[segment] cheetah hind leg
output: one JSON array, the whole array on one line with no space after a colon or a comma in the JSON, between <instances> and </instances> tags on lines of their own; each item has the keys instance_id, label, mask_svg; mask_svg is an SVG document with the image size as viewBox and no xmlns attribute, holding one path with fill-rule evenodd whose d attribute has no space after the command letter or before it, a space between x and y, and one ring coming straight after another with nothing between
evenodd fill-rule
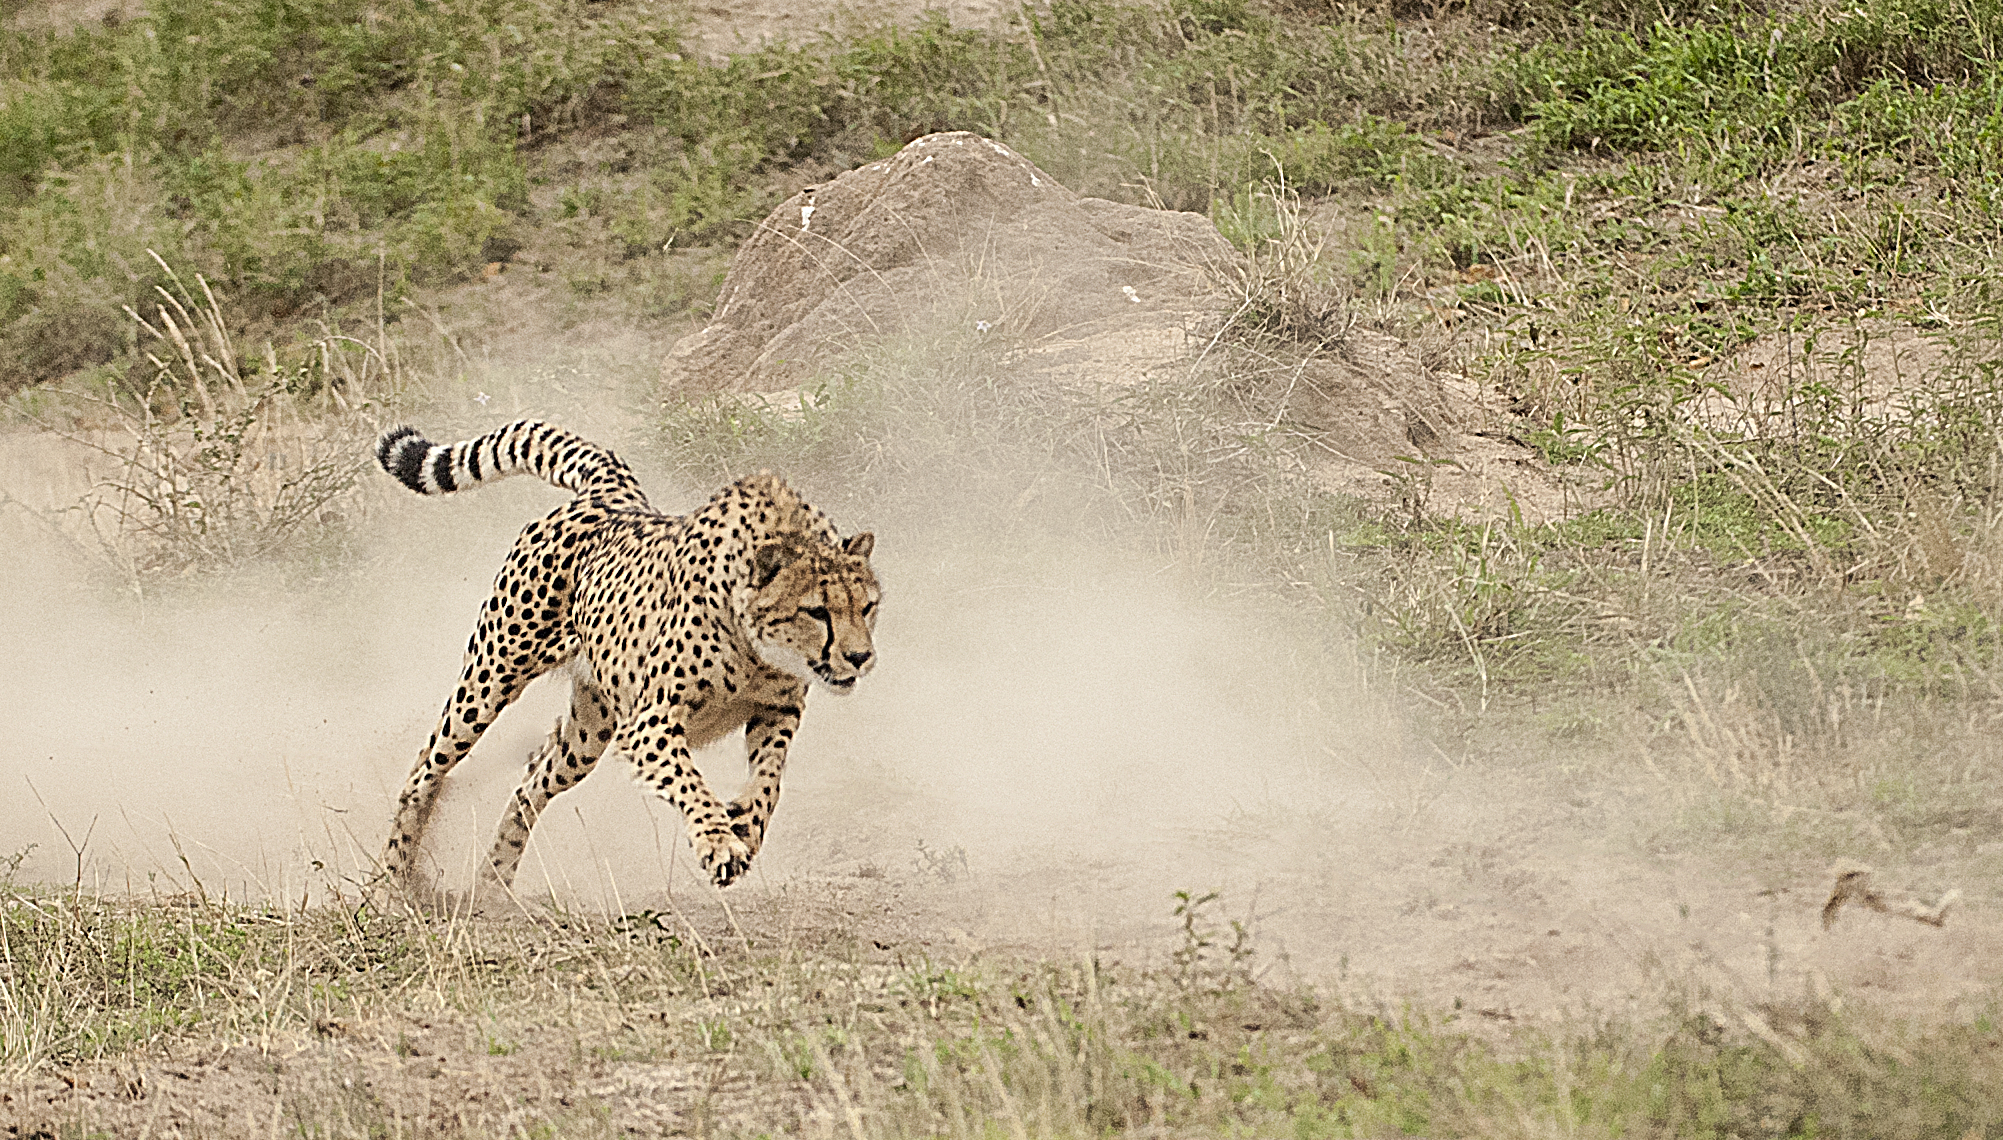
<instances>
[{"instance_id":1,"label":"cheetah hind leg","mask_svg":"<svg viewBox=\"0 0 2003 1140\"><path fill-rule=\"evenodd\" d=\"M440 909L433 890L413 881L417 855L446 776L470 751L501 711L519 695L531 677L510 672L500 673L497 682L483 687L475 680L483 669L498 671L487 654L470 655L454 697L447 704L439 726L421 751L402 792L380 863L376 887L407 892L428 909Z\"/></svg>"},{"instance_id":2,"label":"cheetah hind leg","mask_svg":"<svg viewBox=\"0 0 2003 1140\"><path fill-rule=\"evenodd\" d=\"M521 694L530 681L566 661L575 648L557 641L554 629L521 637L498 634L491 600L477 627L453 695L447 701L438 727L432 734L405 783L379 865L378 886L410 889L416 856L446 776L464 759L501 712ZM497 581L497 598L504 593L518 555L514 555Z\"/></svg>"},{"instance_id":3,"label":"cheetah hind leg","mask_svg":"<svg viewBox=\"0 0 2003 1140\"><path fill-rule=\"evenodd\" d=\"M482 891L510 891L528 838L545 805L555 796L576 786L599 762L611 738L611 706L604 692L581 679L573 682L570 711L556 723L547 741L531 755L522 781L512 797L508 812L502 819L482 877Z\"/></svg>"}]
</instances>

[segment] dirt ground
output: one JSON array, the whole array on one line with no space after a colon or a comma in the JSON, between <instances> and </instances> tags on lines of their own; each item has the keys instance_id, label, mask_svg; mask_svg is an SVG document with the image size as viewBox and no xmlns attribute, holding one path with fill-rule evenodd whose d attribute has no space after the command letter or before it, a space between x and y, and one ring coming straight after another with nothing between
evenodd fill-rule
<instances>
[{"instance_id":1,"label":"dirt ground","mask_svg":"<svg viewBox=\"0 0 2003 1140\"><path fill-rule=\"evenodd\" d=\"M1222 887L1228 914L1252 917L1258 966L1267 982L1311 981L1357 1008L1452 1017L1479 1036L1587 1032L1603 1018L1655 1015L1673 992L1732 1025L1816 1000L1858 1000L1927 1018L1979 1008L1990 966L2003 948L1988 895L1940 929L1874 914L1848 914L1826 934L1815 917L1827 887L1815 868L1748 870L1685 851L1651 850L1617 794L1562 797L1479 778L1443 778L1439 792L1415 805L1362 795L1352 815L1226 820L1209 827L1169 819L1115 844L1081 830L1041 832L1005 856L927 861L899 825L924 812L926 795L848 771L831 790L824 773L790 794L781 829L752 880L719 899L672 853L666 893L658 875L632 874L629 893L605 906L661 910L717 945L832 955L868 969L1044 959L1163 965L1177 935L1166 915L1170 888ZM0 1090L0 1115L113 1122L162 1134L262 1135L293 1114L333 1120L389 1104L412 1129L556 1118L574 1110L613 1133L765 1131L788 1119L808 1134L833 1133L836 1106L805 1081L773 1087L761 1058L727 1051L699 1060L618 1056L619 1027L550 1011L546 1035L496 1046L495 1025L476 1013L399 1014L247 1037L226 1049L179 1047L137 1061L39 1073ZM655 853L633 839L607 837L592 805L600 891L612 892L607 867L645 865ZM1967 858L1905 869L1924 882L1977 870ZM590 873L587 860L561 857L552 878ZM595 790L636 801L635 790L611 780Z\"/></svg>"},{"instance_id":2,"label":"dirt ground","mask_svg":"<svg viewBox=\"0 0 2003 1140\"><path fill-rule=\"evenodd\" d=\"M1821 986L1906 1010L1951 1014L1987 994L2003 940L1994 912L2003 851L1946 845L1902 858L1860 849L1888 889L1964 896L1944 929L1857 910L1821 929L1830 868L1770 842L1757 866L1717 854L1687 820L1706 806L1703 786L1583 777L1552 761L1454 753L1418 732L1414 695L1290 630L1283 611L1191 595L1150 568L1119 565L1091 550L983 550L947 519L921 525L879 526L879 571L895 590L879 632L883 664L854 698L818 700L805 719L775 830L750 879L727 894L740 917L771 936L815 938L818 921L872 944L939 954L1000 950L1160 961L1174 945L1173 892L1221 890L1220 914L1250 923L1267 977L1324 984L1357 1000L1469 1006L1504 1024L1617 1011L1693 982L1752 1000ZM311 593L253 583L124 605L56 570L58 556L7 563L19 604L0 614L8 644L39 647L6 663L5 684L23 710L0 764L18 808L0 822L0 851L38 844L26 871L67 882L78 860L61 831L84 840L86 877L105 889L187 888L190 873L231 895L296 897L313 886L312 859L352 875L373 854L399 782L456 668L465 628L516 528L555 501L549 488L514 481L446 502L372 495L364 555L375 583ZM544 817L521 889L609 915L674 907L721 924L716 896L694 877L674 820L608 767ZM447 883L465 882L525 757L559 710L561 693L542 684L507 714L455 776L428 844ZM17 552L37 541L30 512L67 503L87 483L77 453L34 433L0 437L8 525ZM720 787L733 787L742 763L723 745L703 759ZM657 504L679 510L696 495L652 473ZM534 371L504 398L540 390Z\"/></svg>"}]
</instances>

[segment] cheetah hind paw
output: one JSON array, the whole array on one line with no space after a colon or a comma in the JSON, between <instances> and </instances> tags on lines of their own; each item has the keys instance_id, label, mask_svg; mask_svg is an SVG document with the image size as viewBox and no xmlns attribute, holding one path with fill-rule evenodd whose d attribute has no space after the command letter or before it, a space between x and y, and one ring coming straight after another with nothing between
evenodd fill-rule
<instances>
[{"instance_id":1,"label":"cheetah hind paw","mask_svg":"<svg viewBox=\"0 0 2003 1140\"><path fill-rule=\"evenodd\" d=\"M748 870L754 851L752 845L729 829L717 829L700 833L692 837L692 842L701 865L718 887L729 886Z\"/></svg>"},{"instance_id":2,"label":"cheetah hind paw","mask_svg":"<svg viewBox=\"0 0 2003 1140\"><path fill-rule=\"evenodd\" d=\"M412 871L401 875L380 877L364 891L364 902L371 910L433 916L450 916L466 913L466 900L458 893L447 889L433 877Z\"/></svg>"}]
</instances>

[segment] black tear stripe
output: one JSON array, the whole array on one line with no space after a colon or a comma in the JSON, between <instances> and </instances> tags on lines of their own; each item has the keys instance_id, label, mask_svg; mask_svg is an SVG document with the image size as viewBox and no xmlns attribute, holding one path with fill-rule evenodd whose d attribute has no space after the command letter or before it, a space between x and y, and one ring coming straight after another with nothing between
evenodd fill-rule
<instances>
[{"instance_id":1,"label":"black tear stripe","mask_svg":"<svg viewBox=\"0 0 2003 1140\"><path fill-rule=\"evenodd\" d=\"M447 448L437 448L431 463L433 480L440 492L449 493L457 489L452 473L451 450Z\"/></svg>"}]
</instances>

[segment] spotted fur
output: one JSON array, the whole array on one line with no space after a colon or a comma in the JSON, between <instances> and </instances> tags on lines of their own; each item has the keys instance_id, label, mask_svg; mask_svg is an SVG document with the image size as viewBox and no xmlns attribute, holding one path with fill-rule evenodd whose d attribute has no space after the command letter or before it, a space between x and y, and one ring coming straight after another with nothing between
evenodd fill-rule
<instances>
[{"instance_id":1,"label":"spotted fur","mask_svg":"<svg viewBox=\"0 0 2003 1140\"><path fill-rule=\"evenodd\" d=\"M609 747L633 761L639 778L679 809L700 863L719 886L741 877L763 841L810 682L845 693L874 666L873 633L880 591L869 562L874 537L865 531L842 541L829 521L774 474L741 478L688 516L667 516L651 509L630 470L612 452L548 424L524 420L469 441L436 446L407 426L383 434L376 453L383 468L415 492L440 495L520 473L532 473L575 494L569 502L524 529L503 566L469 641L459 683L405 785L381 862L386 877L407 879L444 778L532 679L567 664L572 678L571 707L530 761L500 828L486 868L501 885L511 884L529 833L550 799L584 779ZM733 802L719 803L691 762L689 752L742 727L751 777Z\"/></svg>"}]
</instances>

